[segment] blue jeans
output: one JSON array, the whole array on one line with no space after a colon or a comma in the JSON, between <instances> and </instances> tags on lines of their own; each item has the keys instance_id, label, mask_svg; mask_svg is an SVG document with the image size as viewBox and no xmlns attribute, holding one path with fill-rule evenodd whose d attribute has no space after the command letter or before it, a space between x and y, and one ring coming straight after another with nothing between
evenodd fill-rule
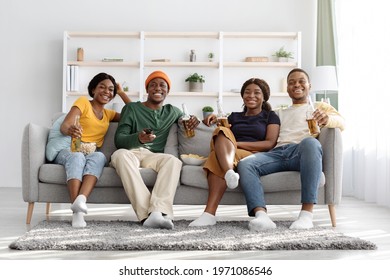
<instances>
[{"instance_id":1,"label":"blue jeans","mask_svg":"<svg viewBox=\"0 0 390 280\"><path fill-rule=\"evenodd\" d=\"M317 196L322 170L322 147L318 140L312 137L304 138L299 144L287 144L276 148L268 152L255 153L241 160L238 164L237 170L240 175L240 184L245 195L249 216L254 216L253 210L257 207L261 207L266 208L263 186L261 181L260 176L283 171L300 171L301 185L301 203L317 203Z\"/></svg>"},{"instance_id":2,"label":"blue jeans","mask_svg":"<svg viewBox=\"0 0 390 280\"><path fill-rule=\"evenodd\" d=\"M67 181L71 179L76 179L82 181L83 176L88 175L92 175L99 179L102 173L104 167L106 163L106 159L105 155L101 152L94 152L86 156L80 152L72 152L68 149L62 149L59 153L55 159L54 163L63 165L66 171Z\"/></svg>"}]
</instances>

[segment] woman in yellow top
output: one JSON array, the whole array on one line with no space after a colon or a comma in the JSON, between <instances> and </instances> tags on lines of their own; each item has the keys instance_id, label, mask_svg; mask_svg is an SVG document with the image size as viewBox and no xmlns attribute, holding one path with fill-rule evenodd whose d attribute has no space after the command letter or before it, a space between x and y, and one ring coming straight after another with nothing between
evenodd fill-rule
<instances>
[{"instance_id":1,"label":"woman in yellow top","mask_svg":"<svg viewBox=\"0 0 390 280\"><path fill-rule=\"evenodd\" d=\"M104 73L98 73L90 82L88 86L88 93L94 99L90 100L85 97L81 97L76 100L64 120L60 128L61 133L76 138L81 138L81 142L95 142L98 150L103 145L104 137L108 129L110 121L119 121L121 115L113 110L105 109L104 106L112 100L118 92L124 102L127 103L131 101L119 85L111 75ZM60 151L53 162L65 166L67 181L67 186L70 194L71 208L73 212L72 227L85 227L86 223L84 219L84 215L87 211L86 201L93 189L102 172L107 160L102 152L96 151L88 154L80 152L72 152L70 148ZM79 125L75 124L75 118L79 118Z\"/></svg>"}]
</instances>

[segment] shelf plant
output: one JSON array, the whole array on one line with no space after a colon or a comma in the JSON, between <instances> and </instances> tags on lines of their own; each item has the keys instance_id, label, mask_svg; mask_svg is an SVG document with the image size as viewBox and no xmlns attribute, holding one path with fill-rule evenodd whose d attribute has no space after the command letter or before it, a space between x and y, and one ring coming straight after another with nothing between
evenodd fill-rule
<instances>
[{"instance_id":1,"label":"shelf plant","mask_svg":"<svg viewBox=\"0 0 390 280\"><path fill-rule=\"evenodd\" d=\"M294 58L292 52L289 52L284 49L284 46L282 47L272 55L276 57L280 60L278 61L283 61L283 60L285 61L289 59L290 58Z\"/></svg>"},{"instance_id":2,"label":"shelf plant","mask_svg":"<svg viewBox=\"0 0 390 280\"><path fill-rule=\"evenodd\" d=\"M206 106L202 108L202 112L214 112L214 111L213 107L209 106Z\"/></svg>"},{"instance_id":3,"label":"shelf plant","mask_svg":"<svg viewBox=\"0 0 390 280\"><path fill-rule=\"evenodd\" d=\"M197 73L194 73L192 74L186 78L185 82L189 82L189 91L192 92L202 92L203 90L203 84L205 81L204 76Z\"/></svg>"},{"instance_id":4,"label":"shelf plant","mask_svg":"<svg viewBox=\"0 0 390 280\"><path fill-rule=\"evenodd\" d=\"M208 58L210 62L212 62L214 58L214 54L215 53L211 52L208 54Z\"/></svg>"},{"instance_id":5,"label":"shelf plant","mask_svg":"<svg viewBox=\"0 0 390 280\"><path fill-rule=\"evenodd\" d=\"M195 73L191 74L191 75L187 77L185 81L188 82L195 82L204 83L205 81L204 76L202 75L197 74L199 73Z\"/></svg>"}]
</instances>

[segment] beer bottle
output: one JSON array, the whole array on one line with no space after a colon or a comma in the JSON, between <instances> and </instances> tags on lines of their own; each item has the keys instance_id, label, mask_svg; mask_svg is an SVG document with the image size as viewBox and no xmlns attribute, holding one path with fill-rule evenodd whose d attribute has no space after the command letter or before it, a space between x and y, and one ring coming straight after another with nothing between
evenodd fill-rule
<instances>
[{"instance_id":1,"label":"beer bottle","mask_svg":"<svg viewBox=\"0 0 390 280\"><path fill-rule=\"evenodd\" d=\"M320 134L320 130L316 120L313 118L313 114L315 110L315 109L310 96L308 96L308 108L306 112L306 120L308 125L309 131L311 136L316 137Z\"/></svg>"},{"instance_id":2,"label":"beer bottle","mask_svg":"<svg viewBox=\"0 0 390 280\"><path fill-rule=\"evenodd\" d=\"M71 151L74 152L80 152L81 144L81 139L80 137L74 138L76 137L72 137L71 142ZM74 125L80 128L80 120L79 122L80 116L78 115L76 115Z\"/></svg>"},{"instance_id":3,"label":"beer bottle","mask_svg":"<svg viewBox=\"0 0 390 280\"><path fill-rule=\"evenodd\" d=\"M188 120L190 119L190 115L185 103L182 103L183 119L184 120Z\"/></svg>"},{"instance_id":4,"label":"beer bottle","mask_svg":"<svg viewBox=\"0 0 390 280\"><path fill-rule=\"evenodd\" d=\"M186 103L182 103L182 107L183 113L182 119L184 128L185 129L186 137L190 138L195 136L195 132L194 129L190 129L188 126L188 123L191 117L185 104Z\"/></svg>"},{"instance_id":5,"label":"beer bottle","mask_svg":"<svg viewBox=\"0 0 390 280\"><path fill-rule=\"evenodd\" d=\"M227 116L224 111L222 107L222 105L219 99L217 101L217 125L224 126L229 128L230 126L228 122Z\"/></svg>"}]
</instances>

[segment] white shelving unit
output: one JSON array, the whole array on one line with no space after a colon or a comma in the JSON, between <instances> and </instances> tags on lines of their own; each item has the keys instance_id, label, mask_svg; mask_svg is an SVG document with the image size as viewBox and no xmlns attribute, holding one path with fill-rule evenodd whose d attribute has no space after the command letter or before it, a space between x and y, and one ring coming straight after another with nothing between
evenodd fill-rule
<instances>
[{"instance_id":1,"label":"white shelving unit","mask_svg":"<svg viewBox=\"0 0 390 280\"><path fill-rule=\"evenodd\" d=\"M62 110L67 113L76 98L82 95L88 95L87 90L88 83L93 76L100 72L106 72L114 76L119 83L126 81L130 89L128 95L135 101L145 99L144 82L148 74L155 70L162 70L168 73L172 81L172 88L166 101L180 108L183 102L187 103L191 113L201 116L201 108L206 105L215 106L216 99L222 100L226 111L238 111L237 103L242 101L238 91L245 80L252 77L262 78L269 83L271 90L271 104L275 106L286 103L287 95L282 89L283 80L291 69L295 67L301 67L301 32L143 32L71 32L65 31L63 43L63 103ZM188 84L183 81L195 71L205 77L204 92L188 92ZM67 65L76 65L79 69L78 74L79 92L67 90ZM272 54L282 46L287 50L293 52L295 58L288 62L276 62ZM261 56L270 58L268 62L245 62L245 57ZM76 61L77 48L84 48L84 61ZM195 62L190 62L189 55L191 49L196 50L197 58ZM102 58L121 58L122 62L103 62ZM207 56L209 52L214 52L214 61L209 62ZM157 62L151 61L159 59L168 61Z\"/></svg>"}]
</instances>

